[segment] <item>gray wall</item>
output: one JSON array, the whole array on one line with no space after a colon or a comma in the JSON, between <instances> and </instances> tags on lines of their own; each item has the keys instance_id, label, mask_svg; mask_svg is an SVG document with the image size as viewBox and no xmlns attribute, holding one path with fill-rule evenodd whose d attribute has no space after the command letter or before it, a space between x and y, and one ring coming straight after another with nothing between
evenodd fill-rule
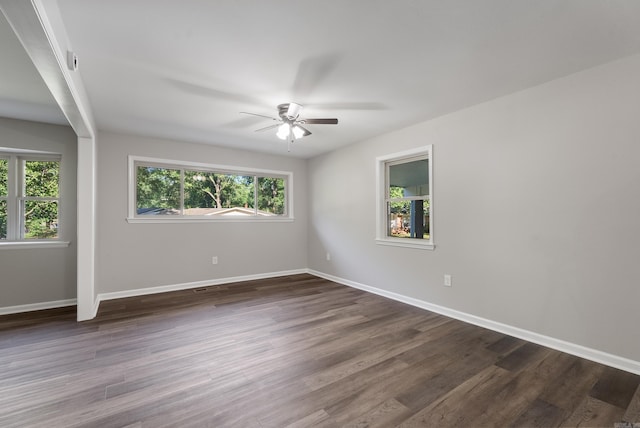
<instances>
[{"instance_id":1,"label":"gray wall","mask_svg":"<svg viewBox=\"0 0 640 428\"><path fill-rule=\"evenodd\" d=\"M21 305L72 299L76 298L76 162L77 142L76 135L70 127L4 118L0 118L0 147L5 147L55 152L62 154L61 175L61 209L65 213L61 220L60 227L64 234L63 239L71 242L68 248L29 249L0 249L0 308Z\"/></svg>"},{"instance_id":2,"label":"gray wall","mask_svg":"<svg viewBox=\"0 0 640 428\"><path fill-rule=\"evenodd\" d=\"M640 299L640 266L637 247L640 234L640 54L369 140L309 161L310 226L308 255L310 268L331 275L631 359L640 362L636 316ZM434 251L380 246L375 244L375 157L427 144L434 144ZM442 287L444 273L453 275L453 288ZM327 251L333 256L331 262L324 259Z\"/></svg>"},{"instance_id":3,"label":"gray wall","mask_svg":"<svg viewBox=\"0 0 640 428\"><path fill-rule=\"evenodd\" d=\"M205 145L101 132L98 136L98 178L96 274L97 293L106 293L251 275L258 275L306 268L307 232L306 161ZM294 208L295 220L291 222L259 222L156 224L127 223L127 177L128 155L144 156L165 159L286 171L292 171L294 175ZM219 265L211 265L211 256L218 256Z\"/></svg>"}]
</instances>

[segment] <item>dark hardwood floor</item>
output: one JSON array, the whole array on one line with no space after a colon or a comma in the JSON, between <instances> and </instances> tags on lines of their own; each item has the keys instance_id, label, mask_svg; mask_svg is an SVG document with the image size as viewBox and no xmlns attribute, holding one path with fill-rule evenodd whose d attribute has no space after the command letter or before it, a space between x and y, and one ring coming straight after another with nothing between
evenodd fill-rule
<instances>
[{"instance_id":1,"label":"dark hardwood floor","mask_svg":"<svg viewBox=\"0 0 640 428\"><path fill-rule=\"evenodd\" d=\"M640 377L308 275L293 276L103 302L96 320L76 324L74 307L0 317L0 427L308 427L414 427L485 427L628 426L640 421Z\"/></svg>"}]
</instances>

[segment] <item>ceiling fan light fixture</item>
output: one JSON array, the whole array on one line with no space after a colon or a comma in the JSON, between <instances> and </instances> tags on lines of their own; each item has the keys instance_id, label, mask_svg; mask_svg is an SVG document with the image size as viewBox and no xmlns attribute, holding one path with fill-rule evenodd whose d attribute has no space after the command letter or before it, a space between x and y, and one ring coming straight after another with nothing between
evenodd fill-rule
<instances>
[{"instance_id":1,"label":"ceiling fan light fixture","mask_svg":"<svg viewBox=\"0 0 640 428\"><path fill-rule=\"evenodd\" d=\"M291 129L289 123L284 123L278 127L277 136L278 138L282 140L286 140L289 136Z\"/></svg>"},{"instance_id":2,"label":"ceiling fan light fixture","mask_svg":"<svg viewBox=\"0 0 640 428\"><path fill-rule=\"evenodd\" d=\"M288 141L288 148L297 140L312 134L304 125L338 124L338 118L300 118L300 114L303 108L302 105L295 103L285 103L277 105L278 114L279 118L248 112L239 112L241 113L270 119L278 123L255 130L258 131L265 131L277 128L276 135L279 139Z\"/></svg>"},{"instance_id":3,"label":"ceiling fan light fixture","mask_svg":"<svg viewBox=\"0 0 640 428\"><path fill-rule=\"evenodd\" d=\"M305 136L306 135L305 130L300 127L296 125L297 126L293 126L292 129L293 134L296 139L299 139Z\"/></svg>"}]
</instances>

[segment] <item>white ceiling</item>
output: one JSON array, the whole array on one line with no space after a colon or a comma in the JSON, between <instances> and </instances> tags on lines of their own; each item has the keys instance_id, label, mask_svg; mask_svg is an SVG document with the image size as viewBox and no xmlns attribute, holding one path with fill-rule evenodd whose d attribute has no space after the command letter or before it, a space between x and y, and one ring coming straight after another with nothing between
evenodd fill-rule
<instances>
[{"instance_id":1,"label":"white ceiling","mask_svg":"<svg viewBox=\"0 0 640 428\"><path fill-rule=\"evenodd\" d=\"M81 76L99 129L215 144L287 155L286 143L276 138L275 131L258 133L253 130L270 125L269 120L239 114L243 110L275 117L277 104L293 101L305 106L301 117L338 117L339 125L308 125L313 135L294 143L290 155L305 158L520 90L594 66L640 52L640 2L633 0L351 0L345 1L271 0L57 0L70 42L79 59ZM11 85L0 85L0 103L16 98ZM29 103L49 106L38 90ZM0 24L3 53L5 36Z\"/></svg>"}]
</instances>

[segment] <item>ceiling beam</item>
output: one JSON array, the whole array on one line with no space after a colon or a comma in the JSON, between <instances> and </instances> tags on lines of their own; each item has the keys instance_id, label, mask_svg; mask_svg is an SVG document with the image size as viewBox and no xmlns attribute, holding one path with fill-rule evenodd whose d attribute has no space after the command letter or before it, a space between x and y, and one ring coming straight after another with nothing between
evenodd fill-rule
<instances>
[{"instance_id":1,"label":"ceiling beam","mask_svg":"<svg viewBox=\"0 0 640 428\"><path fill-rule=\"evenodd\" d=\"M95 134L95 127L88 100L80 76L77 71L71 71L67 66L67 51L70 50L62 22L55 3L45 6L41 0L24 1L6 0L0 0L0 8L54 98L71 126L79 137L92 138Z\"/></svg>"}]
</instances>

